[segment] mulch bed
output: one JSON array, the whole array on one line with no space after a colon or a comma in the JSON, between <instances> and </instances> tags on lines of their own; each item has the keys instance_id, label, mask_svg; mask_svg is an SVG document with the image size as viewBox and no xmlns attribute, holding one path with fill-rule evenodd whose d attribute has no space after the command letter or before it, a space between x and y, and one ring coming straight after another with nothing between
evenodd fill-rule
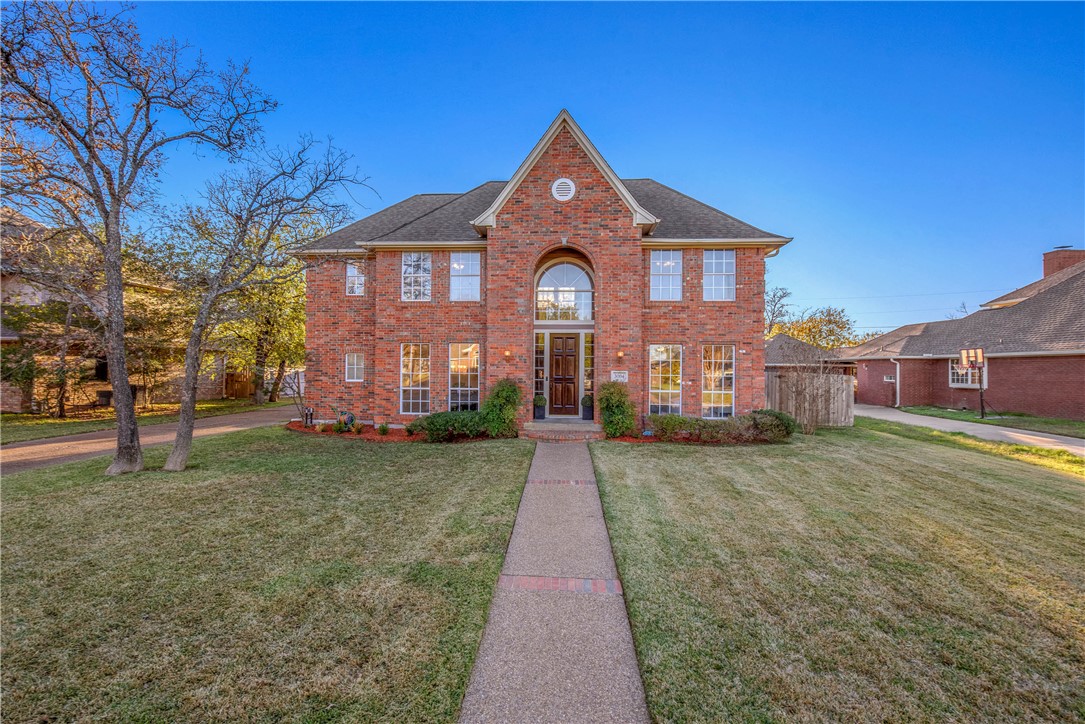
<instances>
[{"instance_id":1,"label":"mulch bed","mask_svg":"<svg viewBox=\"0 0 1085 724\"><path fill-rule=\"evenodd\" d=\"M659 438L652 436L645 436L641 435L633 436L626 435L607 439L608 442L642 443L653 443L660 442Z\"/></svg>"},{"instance_id":2,"label":"mulch bed","mask_svg":"<svg viewBox=\"0 0 1085 724\"><path fill-rule=\"evenodd\" d=\"M370 442L395 443L408 443L421 442L424 438L418 435L408 436L404 428L390 428L386 435L380 435L374 426L366 425L360 434L350 431L338 433L331 430L331 424L326 424L326 428L323 432L319 432L313 427L306 427L299 421L293 421L287 424L287 429L297 432L307 434L331 436L347 439L362 440Z\"/></svg>"}]
</instances>

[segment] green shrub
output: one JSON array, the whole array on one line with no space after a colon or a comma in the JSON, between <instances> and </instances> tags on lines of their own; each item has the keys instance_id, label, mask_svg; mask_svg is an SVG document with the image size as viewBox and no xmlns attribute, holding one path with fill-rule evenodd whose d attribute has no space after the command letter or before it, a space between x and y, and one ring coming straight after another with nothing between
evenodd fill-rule
<instances>
[{"instance_id":1,"label":"green shrub","mask_svg":"<svg viewBox=\"0 0 1085 724\"><path fill-rule=\"evenodd\" d=\"M609 438L617 437L634 433L636 429L635 409L625 384L618 382L606 382L599 386L598 395L598 400L604 434Z\"/></svg>"},{"instance_id":2,"label":"green shrub","mask_svg":"<svg viewBox=\"0 0 1085 724\"><path fill-rule=\"evenodd\" d=\"M587 394L582 397L581 402L581 407L592 407L594 403L593 395Z\"/></svg>"},{"instance_id":3,"label":"green shrub","mask_svg":"<svg viewBox=\"0 0 1085 724\"><path fill-rule=\"evenodd\" d=\"M490 436L495 438L516 437L517 433L517 412L523 395L520 388L512 379L503 379L496 383L483 403L480 410L483 427Z\"/></svg>"},{"instance_id":4,"label":"green shrub","mask_svg":"<svg viewBox=\"0 0 1085 724\"><path fill-rule=\"evenodd\" d=\"M777 419L786 430L786 438L797 432L799 426L795 418L787 413L776 410L764 408L753 411L753 415L766 415Z\"/></svg>"},{"instance_id":5,"label":"green shrub","mask_svg":"<svg viewBox=\"0 0 1085 724\"><path fill-rule=\"evenodd\" d=\"M388 435L389 431L389 425L385 423L381 423L376 429L378 434L382 436Z\"/></svg>"},{"instance_id":6,"label":"green shrub","mask_svg":"<svg viewBox=\"0 0 1085 724\"><path fill-rule=\"evenodd\" d=\"M336 433L342 433L346 431L348 427L345 423L341 422L337 422L332 425L332 431Z\"/></svg>"},{"instance_id":7,"label":"green shrub","mask_svg":"<svg viewBox=\"0 0 1085 724\"><path fill-rule=\"evenodd\" d=\"M545 396L541 395L536 395L533 399L533 407L546 407L546 400Z\"/></svg>"},{"instance_id":8,"label":"green shrub","mask_svg":"<svg viewBox=\"0 0 1085 724\"><path fill-rule=\"evenodd\" d=\"M481 413L476 411L456 411L452 412L441 412L414 419L407 427L408 431L422 434L428 442L442 442L456 438L472 438L484 436L486 432Z\"/></svg>"},{"instance_id":9,"label":"green shrub","mask_svg":"<svg viewBox=\"0 0 1085 724\"><path fill-rule=\"evenodd\" d=\"M786 440L792 434L785 421L774 415L754 413L747 415L718 419L702 419L670 414L649 416L648 422L655 436L664 441L682 441L718 444L774 443Z\"/></svg>"}]
</instances>

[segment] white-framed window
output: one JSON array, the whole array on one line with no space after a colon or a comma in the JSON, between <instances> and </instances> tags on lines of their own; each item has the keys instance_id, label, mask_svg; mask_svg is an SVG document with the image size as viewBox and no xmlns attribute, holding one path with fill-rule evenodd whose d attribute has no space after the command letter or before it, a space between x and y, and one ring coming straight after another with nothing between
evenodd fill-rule
<instances>
[{"instance_id":1,"label":"white-framed window","mask_svg":"<svg viewBox=\"0 0 1085 724\"><path fill-rule=\"evenodd\" d=\"M363 296L365 292L365 276L362 264L346 263L346 295L357 296Z\"/></svg>"},{"instance_id":2,"label":"white-framed window","mask_svg":"<svg viewBox=\"0 0 1085 724\"><path fill-rule=\"evenodd\" d=\"M649 345L649 414L681 414L681 383L682 349L681 345Z\"/></svg>"},{"instance_id":3,"label":"white-framed window","mask_svg":"<svg viewBox=\"0 0 1085 724\"><path fill-rule=\"evenodd\" d=\"M586 269L572 262L562 262L550 266L540 276L535 288L536 304L535 319L540 320L583 321L593 319L593 282Z\"/></svg>"},{"instance_id":4,"label":"white-framed window","mask_svg":"<svg viewBox=\"0 0 1085 724\"><path fill-rule=\"evenodd\" d=\"M890 383L896 382L896 378L894 374L890 374L888 375L884 375L883 378L883 382Z\"/></svg>"},{"instance_id":5,"label":"white-framed window","mask_svg":"<svg viewBox=\"0 0 1085 724\"><path fill-rule=\"evenodd\" d=\"M431 284L432 256L430 252L406 252L402 253L402 266L401 299L405 301L431 301Z\"/></svg>"},{"instance_id":6,"label":"white-framed window","mask_svg":"<svg viewBox=\"0 0 1085 724\"><path fill-rule=\"evenodd\" d=\"M960 374L955 367L956 360L952 358L949 362L949 386L955 388L964 388L979 389L981 380L985 390L987 387L987 366L980 369L969 369Z\"/></svg>"},{"instance_id":7,"label":"white-framed window","mask_svg":"<svg viewBox=\"0 0 1085 724\"><path fill-rule=\"evenodd\" d=\"M451 253L450 266L450 301L480 301L481 261L481 253L476 251Z\"/></svg>"},{"instance_id":8,"label":"white-framed window","mask_svg":"<svg viewBox=\"0 0 1085 724\"><path fill-rule=\"evenodd\" d=\"M702 418L720 418L732 416L734 412L735 356L735 345L713 345L702 346L702 398L701 402Z\"/></svg>"},{"instance_id":9,"label":"white-framed window","mask_svg":"<svg viewBox=\"0 0 1085 724\"><path fill-rule=\"evenodd\" d=\"M682 299L682 250L651 250L650 255L650 300L657 301L677 301Z\"/></svg>"},{"instance_id":10,"label":"white-framed window","mask_svg":"<svg viewBox=\"0 0 1085 724\"><path fill-rule=\"evenodd\" d=\"M360 382L364 381L364 355L360 353L347 353L345 356L345 373L344 378L346 382Z\"/></svg>"},{"instance_id":11,"label":"white-framed window","mask_svg":"<svg viewBox=\"0 0 1085 724\"><path fill-rule=\"evenodd\" d=\"M401 347L400 413L404 414L430 414L430 345L423 343L403 343Z\"/></svg>"},{"instance_id":12,"label":"white-framed window","mask_svg":"<svg viewBox=\"0 0 1085 724\"><path fill-rule=\"evenodd\" d=\"M704 250L703 295L703 301L735 301L735 252L732 248L727 250Z\"/></svg>"},{"instance_id":13,"label":"white-framed window","mask_svg":"<svg viewBox=\"0 0 1085 724\"><path fill-rule=\"evenodd\" d=\"M454 343L449 345L449 411L479 410L479 379L480 345L476 343Z\"/></svg>"}]
</instances>

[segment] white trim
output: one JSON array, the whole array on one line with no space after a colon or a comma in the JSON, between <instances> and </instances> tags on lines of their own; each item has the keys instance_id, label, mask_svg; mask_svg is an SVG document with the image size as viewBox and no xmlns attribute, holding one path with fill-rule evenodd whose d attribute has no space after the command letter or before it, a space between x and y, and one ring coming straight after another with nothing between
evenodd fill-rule
<instances>
[{"instance_id":1,"label":"white trim","mask_svg":"<svg viewBox=\"0 0 1085 724\"><path fill-rule=\"evenodd\" d=\"M734 250L720 249L702 249L702 301L712 303L724 303L735 302L737 298L737 260ZM709 273L707 269L709 253L720 252L731 252L730 260L732 272L715 272ZM725 283L730 276L731 286L715 287L730 292L730 297L721 299L711 299L707 297L709 287L707 283L710 277L722 277ZM728 261L725 256L724 263Z\"/></svg>"},{"instance_id":2,"label":"white trim","mask_svg":"<svg viewBox=\"0 0 1085 724\"><path fill-rule=\"evenodd\" d=\"M449 297L449 301L453 303L477 303L482 301L482 255L480 251L474 250L463 251L457 250L449 253L449 286L448 291ZM477 286L475 289L476 296L471 299L453 299L453 279L470 279L472 278L477 281ZM455 261L453 257L458 254L474 254L477 258L478 270L478 274L459 274L455 273L454 266ZM431 270L431 285L432 283L432 268Z\"/></svg>"},{"instance_id":3,"label":"white trim","mask_svg":"<svg viewBox=\"0 0 1085 724\"><path fill-rule=\"evenodd\" d=\"M365 272L361 269L361 265L349 262L344 264L345 272L345 294L348 296L365 296L366 276ZM351 278L357 279L361 278L361 292L351 292ZM354 270L353 274L350 272Z\"/></svg>"},{"instance_id":4,"label":"white trim","mask_svg":"<svg viewBox=\"0 0 1085 724\"><path fill-rule=\"evenodd\" d=\"M358 352L349 352L344 354L344 382L365 382L364 361L365 363L364 353ZM356 368L360 367L362 371L361 374L362 376L358 378L351 378L349 375L349 371L352 366L349 364L348 359L351 356L356 356L361 358L361 365L352 365Z\"/></svg>"},{"instance_id":5,"label":"white trim","mask_svg":"<svg viewBox=\"0 0 1085 724\"><path fill-rule=\"evenodd\" d=\"M978 390L982 386L983 390L988 388L988 366L984 365L980 370L980 382L975 384L971 383L953 383L954 367L955 360L950 358L948 368L948 387L955 389L973 389ZM971 369L969 376L971 378Z\"/></svg>"},{"instance_id":6,"label":"white trim","mask_svg":"<svg viewBox=\"0 0 1085 724\"><path fill-rule=\"evenodd\" d=\"M432 351L430 343L418 342L401 342L400 365L397 390L399 394L399 414L404 415L418 416L431 414L433 408L432 393ZM426 358L429 364L429 372L427 376L427 383L425 388L417 387L403 387L403 371L404 347L414 345L426 345L428 354ZM403 394L405 390L418 390L425 389L429 395L427 402L428 409L424 412L405 412L403 408L404 399Z\"/></svg>"},{"instance_id":7,"label":"white trim","mask_svg":"<svg viewBox=\"0 0 1085 724\"><path fill-rule=\"evenodd\" d=\"M660 250L654 249L649 252L649 290L649 302L667 302L671 303L684 301L684 275L685 271L684 256L683 250ZM677 277L679 282L678 289L679 296L675 299L669 298L658 298L653 295L654 286L652 282L655 276L662 277ZM658 253L673 253L678 252L678 268L677 272L661 272L657 274L653 271L655 262L655 255ZM670 285L666 288L671 289Z\"/></svg>"},{"instance_id":8,"label":"white trim","mask_svg":"<svg viewBox=\"0 0 1085 724\"><path fill-rule=\"evenodd\" d=\"M735 416L737 397L737 359L738 349L736 344L730 343L702 343L701 370L701 387L700 406L702 419L724 419ZM705 418L704 413L704 395L706 391L711 393L716 391L705 389L704 358L705 350L710 347L720 347L724 349L731 348L732 372L730 376L732 384L731 392L732 400L730 407L730 414L720 418ZM721 382L726 380L726 355L721 361ZM724 389L719 393L725 395L728 390Z\"/></svg>"},{"instance_id":9,"label":"white trim","mask_svg":"<svg viewBox=\"0 0 1085 724\"><path fill-rule=\"evenodd\" d=\"M789 243L794 238L782 237L770 237L758 239L726 238L699 238L695 239L646 237L642 239L642 246L658 246L662 247L683 245L692 246L716 245L740 247L759 246L771 246L778 247Z\"/></svg>"},{"instance_id":10,"label":"white trim","mask_svg":"<svg viewBox=\"0 0 1085 724\"><path fill-rule=\"evenodd\" d=\"M481 235L485 235L484 229L495 225L496 216L562 129L567 128L574 138L608 182L615 190L632 213L633 217L632 224L653 228L661 221L641 206L573 119L566 109L562 109L543 135L490 206L471 222Z\"/></svg>"},{"instance_id":11,"label":"white trim","mask_svg":"<svg viewBox=\"0 0 1085 724\"><path fill-rule=\"evenodd\" d=\"M895 388L895 402L894 407L900 408L900 394L901 390L900 377L900 373L901 369L899 360L891 358L890 361L895 364L894 384Z\"/></svg>"},{"instance_id":12,"label":"white trim","mask_svg":"<svg viewBox=\"0 0 1085 724\"><path fill-rule=\"evenodd\" d=\"M447 387L448 395L448 410L452 412L452 389L469 391L474 390L478 395L478 400L477 404L480 409L481 405L481 375L482 371L481 358L481 343L473 342L461 342L453 343L451 341L448 345L448 383ZM473 344L477 346L476 354L477 358L476 370L477 384L475 388L452 387L452 360L453 362L452 349L453 345L469 346Z\"/></svg>"},{"instance_id":13,"label":"white trim","mask_svg":"<svg viewBox=\"0 0 1085 724\"><path fill-rule=\"evenodd\" d=\"M683 388L684 382L683 378L684 372L684 348L682 344L668 343L648 344L647 366L648 410L649 414L683 414L683 398L684 392ZM663 347L661 346L677 347L679 351L678 394L678 413L651 413L652 375L651 371L652 359L651 347ZM658 390L658 392L666 392L663 390Z\"/></svg>"},{"instance_id":14,"label":"white trim","mask_svg":"<svg viewBox=\"0 0 1085 724\"><path fill-rule=\"evenodd\" d=\"M596 286L593 272L588 265L573 257L558 257L539 267L533 278L532 291L532 317L535 323L566 324L590 324L594 329L594 317L596 297ZM541 279L550 269L565 263L572 265L582 270L586 276L591 288L587 290L571 290L575 293L590 291L592 296L591 305L591 318L587 319L567 320L541 319L537 318L538 308L538 299L539 283Z\"/></svg>"},{"instance_id":15,"label":"white trim","mask_svg":"<svg viewBox=\"0 0 1085 724\"><path fill-rule=\"evenodd\" d=\"M432 301L433 274L433 259L432 252L428 251L403 251L400 255L400 278L401 294L400 301L405 302L428 302ZM405 296L405 287L404 282L407 277L404 271L404 267L407 254L416 254L420 256L425 255L429 257L428 261L429 269L428 274L413 274L409 277L419 279L428 278L429 288L425 297L416 299L410 299Z\"/></svg>"}]
</instances>

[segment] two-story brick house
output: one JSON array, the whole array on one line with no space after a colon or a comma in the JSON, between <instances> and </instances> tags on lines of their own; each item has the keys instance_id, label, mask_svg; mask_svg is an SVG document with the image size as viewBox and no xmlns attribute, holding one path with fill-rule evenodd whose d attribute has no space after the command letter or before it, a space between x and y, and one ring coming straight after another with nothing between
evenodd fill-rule
<instances>
[{"instance_id":1,"label":"two-story brick house","mask_svg":"<svg viewBox=\"0 0 1085 724\"><path fill-rule=\"evenodd\" d=\"M547 417L580 416L580 398L611 378L626 381L640 413L669 412L711 417L745 413L764 405L763 312L765 260L791 239L763 231L650 179L620 179L565 110L561 112L508 182L487 182L463 194L418 194L331 234L308 247L307 399L319 419L331 419L333 409L352 411L363 420L404 424L422 413L475 408L495 381L512 377L525 392L522 420L529 419L533 395L545 396Z\"/></svg>"}]
</instances>

